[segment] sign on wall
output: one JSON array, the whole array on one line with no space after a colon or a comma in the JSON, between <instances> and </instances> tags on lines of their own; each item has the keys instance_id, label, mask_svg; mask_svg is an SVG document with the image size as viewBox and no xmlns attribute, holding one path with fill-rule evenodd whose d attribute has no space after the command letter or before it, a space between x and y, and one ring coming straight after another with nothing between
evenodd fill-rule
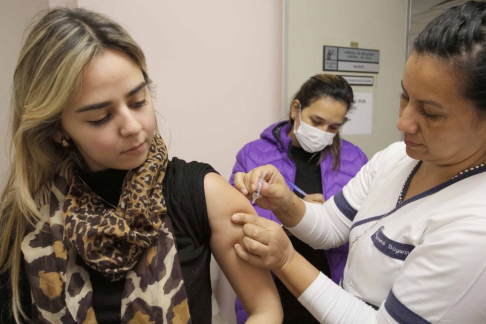
<instances>
[{"instance_id":1,"label":"sign on wall","mask_svg":"<svg viewBox=\"0 0 486 324\"><path fill-rule=\"evenodd\" d=\"M379 50L371 50L356 48L352 48L332 46L324 46L323 69L325 71L355 72L368 73L378 73L379 63Z\"/></svg>"},{"instance_id":2,"label":"sign on wall","mask_svg":"<svg viewBox=\"0 0 486 324\"><path fill-rule=\"evenodd\" d=\"M350 120L342 126L341 134L346 135L355 135L372 134L372 121L373 99L373 93L361 92L354 92L354 109L352 109L348 112L347 117Z\"/></svg>"},{"instance_id":3,"label":"sign on wall","mask_svg":"<svg viewBox=\"0 0 486 324\"><path fill-rule=\"evenodd\" d=\"M345 75L341 75L348 83L350 85L369 86L373 86L374 81L373 80L373 76L359 76Z\"/></svg>"}]
</instances>

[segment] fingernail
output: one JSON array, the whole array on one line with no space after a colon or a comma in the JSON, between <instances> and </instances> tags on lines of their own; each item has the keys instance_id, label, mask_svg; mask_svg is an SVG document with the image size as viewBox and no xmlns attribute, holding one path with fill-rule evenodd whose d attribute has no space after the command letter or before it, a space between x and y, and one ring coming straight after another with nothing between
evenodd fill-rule
<instances>
[{"instance_id":1,"label":"fingernail","mask_svg":"<svg viewBox=\"0 0 486 324\"><path fill-rule=\"evenodd\" d=\"M235 214L231 216L231 220L234 222L238 222L239 220L239 215L237 214Z\"/></svg>"}]
</instances>

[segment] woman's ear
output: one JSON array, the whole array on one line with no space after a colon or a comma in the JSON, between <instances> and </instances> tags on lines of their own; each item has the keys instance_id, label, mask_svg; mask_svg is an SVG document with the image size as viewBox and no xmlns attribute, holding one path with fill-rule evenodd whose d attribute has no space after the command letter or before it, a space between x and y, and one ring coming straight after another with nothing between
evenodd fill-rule
<instances>
[{"instance_id":1,"label":"woman's ear","mask_svg":"<svg viewBox=\"0 0 486 324\"><path fill-rule=\"evenodd\" d=\"M69 136L59 129L56 129L53 135L52 136L53 141L60 144L65 148L69 147L71 146L71 142Z\"/></svg>"},{"instance_id":2,"label":"woman's ear","mask_svg":"<svg viewBox=\"0 0 486 324\"><path fill-rule=\"evenodd\" d=\"M294 120L298 118L300 111L300 105L301 105L299 100L296 99L292 101L291 108L291 116Z\"/></svg>"},{"instance_id":3,"label":"woman's ear","mask_svg":"<svg viewBox=\"0 0 486 324\"><path fill-rule=\"evenodd\" d=\"M59 129L57 129L51 137L54 141L55 142L61 144L62 140L62 139L66 137L63 132Z\"/></svg>"}]
</instances>

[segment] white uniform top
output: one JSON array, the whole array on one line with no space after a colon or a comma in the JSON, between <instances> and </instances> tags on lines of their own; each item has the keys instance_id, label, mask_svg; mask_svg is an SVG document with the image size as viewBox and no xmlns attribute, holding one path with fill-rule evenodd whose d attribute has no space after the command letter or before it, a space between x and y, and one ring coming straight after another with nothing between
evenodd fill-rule
<instances>
[{"instance_id":1,"label":"white uniform top","mask_svg":"<svg viewBox=\"0 0 486 324\"><path fill-rule=\"evenodd\" d=\"M376 155L342 190L323 205L306 203L306 212L302 221L288 230L314 248L327 249L350 241L348 260L341 283L344 291L321 274L299 298L302 303L322 323L486 323L486 166L463 174L408 200L401 204L396 203L409 176L419 162L408 157L405 152L405 145L401 142L392 145ZM375 306L376 311L361 301Z\"/></svg>"}]
</instances>

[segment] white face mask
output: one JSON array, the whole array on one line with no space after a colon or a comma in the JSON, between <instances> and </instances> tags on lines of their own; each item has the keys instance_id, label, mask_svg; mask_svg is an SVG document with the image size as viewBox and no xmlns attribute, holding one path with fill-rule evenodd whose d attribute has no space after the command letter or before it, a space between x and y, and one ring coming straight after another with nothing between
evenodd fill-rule
<instances>
[{"instance_id":1,"label":"white face mask","mask_svg":"<svg viewBox=\"0 0 486 324\"><path fill-rule=\"evenodd\" d=\"M294 124L294 133L299 143L306 152L313 153L321 151L326 147L332 144L335 134L333 133L322 131L317 128L310 125L306 123L301 120L301 109L299 115L300 124L299 128L295 131L295 121Z\"/></svg>"}]
</instances>

